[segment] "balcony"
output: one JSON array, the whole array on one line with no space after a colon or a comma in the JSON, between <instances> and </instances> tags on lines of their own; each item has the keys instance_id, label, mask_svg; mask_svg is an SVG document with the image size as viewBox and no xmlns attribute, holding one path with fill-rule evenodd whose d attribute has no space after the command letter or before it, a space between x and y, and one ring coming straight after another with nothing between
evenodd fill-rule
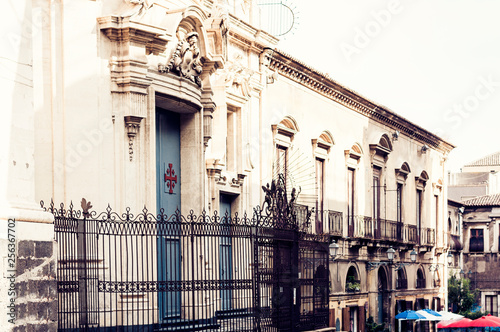
<instances>
[{"instance_id":1,"label":"balcony","mask_svg":"<svg viewBox=\"0 0 500 332\"><path fill-rule=\"evenodd\" d=\"M294 204L294 211L296 215L296 219L300 229L305 231L308 233L313 233L313 224L316 224L316 233L323 233L327 230L324 229L325 221L329 222L328 223L328 231L330 235L343 236L343 213L338 211L329 210L325 210L312 213L311 212L311 208L305 205L298 204ZM309 213L310 213L311 213L310 217L309 222L307 221L307 217Z\"/></svg>"},{"instance_id":2,"label":"balcony","mask_svg":"<svg viewBox=\"0 0 500 332\"><path fill-rule=\"evenodd\" d=\"M327 213L329 230L329 234L332 235L342 236L343 234L343 216L342 212L328 210Z\"/></svg>"},{"instance_id":3,"label":"balcony","mask_svg":"<svg viewBox=\"0 0 500 332\"><path fill-rule=\"evenodd\" d=\"M416 225L404 225L405 240L404 242L411 244L417 244L418 240L417 235L417 229Z\"/></svg>"},{"instance_id":4,"label":"balcony","mask_svg":"<svg viewBox=\"0 0 500 332\"><path fill-rule=\"evenodd\" d=\"M436 236L435 235L435 229L431 228L422 228L421 230L420 241L420 245L433 246L435 243Z\"/></svg>"},{"instance_id":5,"label":"balcony","mask_svg":"<svg viewBox=\"0 0 500 332\"><path fill-rule=\"evenodd\" d=\"M371 217L355 215L353 216L349 216L348 225L348 236L353 238L362 239L373 239L373 221Z\"/></svg>"},{"instance_id":6,"label":"balcony","mask_svg":"<svg viewBox=\"0 0 500 332\"><path fill-rule=\"evenodd\" d=\"M377 239L390 241L394 241L394 242L398 240L398 223L395 221L388 220L382 219L377 219L379 220L375 220L375 238Z\"/></svg>"},{"instance_id":7,"label":"balcony","mask_svg":"<svg viewBox=\"0 0 500 332\"><path fill-rule=\"evenodd\" d=\"M311 213L308 206L299 204L294 204L294 211L296 216L296 220L299 227L299 229L303 230L310 234L311 232L312 234L312 222L313 216L310 217L309 221L307 220L307 216Z\"/></svg>"}]
</instances>

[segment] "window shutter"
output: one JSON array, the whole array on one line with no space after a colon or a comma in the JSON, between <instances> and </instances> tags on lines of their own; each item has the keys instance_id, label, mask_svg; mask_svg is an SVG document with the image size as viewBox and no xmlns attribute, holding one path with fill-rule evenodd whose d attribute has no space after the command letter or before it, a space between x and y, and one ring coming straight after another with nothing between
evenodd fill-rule
<instances>
[{"instance_id":1,"label":"window shutter","mask_svg":"<svg viewBox=\"0 0 500 332\"><path fill-rule=\"evenodd\" d=\"M365 307L363 306L358 306L358 316L359 320L358 327L358 331L365 331Z\"/></svg>"},{"instance_id":2,"label":"window shutter","mask_svg":"<svg viewBox=\"0 0 500 332\"><path fill-rule=\"evenodd\" d=\"M342 327L343 331L349 331L350 329L350 314L349 309L351 308L346 307L342 309Z\"/></svg>"},{"instance_id":3,"label":"window shutter","mask_svg":"<svg viewBox=\"0 0 500 332\"><path fill-rule=\"evenodd\" d=\"M329 327L335 327L335 309L330 309L329 322Z\"/></svg>"}]
</instances>

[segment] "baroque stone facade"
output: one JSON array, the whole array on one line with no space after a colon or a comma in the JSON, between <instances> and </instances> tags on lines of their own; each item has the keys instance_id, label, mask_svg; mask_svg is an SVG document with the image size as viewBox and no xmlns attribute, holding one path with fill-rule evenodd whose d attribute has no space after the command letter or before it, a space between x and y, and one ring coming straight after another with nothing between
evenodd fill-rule
<instances>
[{"instance_id":1,"label":"baroque stone facade","mask_svg":"<svg viewBox=\"0 0 500 332\"><path fill-rule=\"evenodd\" d=\"M16 76L5 84L9 96L25 96L6 106L12 116L2 124L13 134L11 145L0 161L5 164L1 174L9 184L1 220L20 214L22 223L37 223L38 235L27 231L18 240L19 331L31 324L54 326L54 264L56 253L51 215L38 209L36 201L79 202L83 196L92 202L96 211L104 211L109 204L117 211L160 210L163 195L175 195L176 206L183 214L191 210L220 211L222 202L229 205L232 213L250 211L264 201L262 187L285 172L287 185L300 191L296 203L308 211L315 210L311 231L332 238L340 247L339 255L330 261L331 290L328 298L330 325L346 330L361 331L368 316L394 327L394 315L405 308L430 306L439 310L446 300L445 238L446 194L445 162L452 145L388 109L365 98L276 48L278 40L258 27L258 9L256 1L245 1L243 6L227 7L224 1L201 0L185 1L104 1L60 3L33 2L33 7L14 9L25 14L27 23L38 13L45 15L37 30L28 35L8 58L20 67L15 73L27 71L33 85L20 85ZM163 127L174 123L175 143L162 150ZM387 262L386 251L392 247L396 252L395 265ZM410 264L410 253L416 251L416 263Z\"/></svg>"}]
</instances>

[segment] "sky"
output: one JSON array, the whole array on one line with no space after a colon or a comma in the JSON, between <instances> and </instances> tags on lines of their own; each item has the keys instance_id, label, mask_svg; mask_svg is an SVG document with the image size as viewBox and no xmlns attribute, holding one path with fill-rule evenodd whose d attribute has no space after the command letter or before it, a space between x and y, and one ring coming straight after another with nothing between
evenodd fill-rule
<instances>
[{"instance_id":1,"label":"sky","mask_svg":"<svg viewBox=\"0 0 500 332\"><path fill-rule=\"evenodd\" d=\"M322 72L327 74L336 81L380 105L384 106L456 146L448 158L448 169L454 172L465 164L500 150L500 43L500 1L494 0L351 0L282 0L293 9L297 22L292 29L279 43L278 48Z\"/></svg>"}]
</instances>

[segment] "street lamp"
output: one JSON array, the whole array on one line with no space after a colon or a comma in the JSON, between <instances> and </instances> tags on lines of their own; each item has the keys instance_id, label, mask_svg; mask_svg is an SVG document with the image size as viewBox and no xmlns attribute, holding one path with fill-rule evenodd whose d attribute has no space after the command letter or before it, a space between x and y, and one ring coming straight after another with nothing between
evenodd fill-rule
<instances>
[{"instance_id":1,"label":"street lamp","mask_svg":"<svg viewBox=\"0 0 500 332\"><path fill-rule=\"evenodd\" d=\"M333 242L329 245L329 253L331 260L335 260L336 257L338 252L339 246L335 241L331 241Z\"/></svg>"},{"instance_id":2,"label":"street lamp","mask_svg":"<svg viewBox=\"0 0 500 332\"><path fill-rule=\"evenodd\" d=\"M465 273L463 269L461 269L459 273L460 274L460 278L463 279L464 279L465 275Z\"/></svg>"},{"instance_id":3,"label":"street lamp","mask_svg":"<svg viewBox=\"0 0 500 332\"><path fill-rule=\"evenodd\" d=\"M390 263L392 263L394 259L395 250L391 247L387 250L387 256Z\"/></svg>"},{"instance_id":4,"label":"street lamp","mask_svg":"<svg viewBox=\"0 0 500 332\"><path fill-rule=\"evenodd\" d=\"M405 266L415 262L416 260L417 254L414 250L410 253L411 263L393 263L395 254L396 251L391 247L386 251L388 261L380 262L367 262L367 270L372 270L379 266L383 265L387 265L391 266L396 270L398 270Z\"/></svg>"},{"instance_id":5,"label":"street lamp","mask_svg":"<svg viewBox=\"0 0 500 332\"><path fill-rule=\"evenodd\" d=\"M413 249L410 254L410 258L412 263L415 263L417 258L417 252Z\"/></svg>"}]
</instances>

